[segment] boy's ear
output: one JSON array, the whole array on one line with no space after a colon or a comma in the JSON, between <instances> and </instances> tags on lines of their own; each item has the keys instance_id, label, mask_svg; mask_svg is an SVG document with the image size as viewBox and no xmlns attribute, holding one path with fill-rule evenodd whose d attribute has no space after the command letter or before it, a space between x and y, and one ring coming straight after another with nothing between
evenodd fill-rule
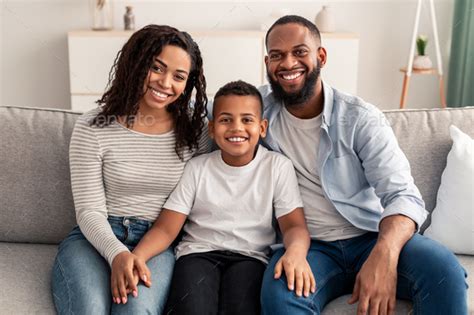
<instances>
[{"instance_id":1,"label":"boy's ear","mask_svg":"<svg viewBox=\"0 0 474 315\"><path fill-rule=\"evenodd\" d=\"M210 120L208 123L208 133L210 138L213 139L214 139L214 124L213 120Z\"/></svg>"},{"instance_id":2,"label":"boy's ear","mask_svg":"<svg viewBox=\"0 0 474 315\"><path fill-rule=\"evenodd\" d=\"M262 119L260 122L260 134L261 138L265 138L266 136L266 134L268 126L268 120L266 119Z\"/></svg>"}]
</instances>

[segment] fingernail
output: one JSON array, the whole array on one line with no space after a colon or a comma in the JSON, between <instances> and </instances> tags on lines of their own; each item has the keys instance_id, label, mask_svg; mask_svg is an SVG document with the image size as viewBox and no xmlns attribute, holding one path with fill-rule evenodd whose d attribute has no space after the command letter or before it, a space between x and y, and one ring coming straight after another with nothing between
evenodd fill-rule
<instances>
[{"instance_id":1,"label":"fingernail","mask_svg":"<svg viewBox=\"0 0 474 315\"><path fill-rule=\"evenodd\" d=\"M143 280L143 281L147 282L147 276L145 274L142 276Z\"/></svg>"},{"instance_id":2,"label":"fingernail","mask_svg":"<svg viewBox=\"0 0 474 315\"><path fill-rule=\"evenodd\" d=\"M121 304L121 302L120 298L117 298L116 302L117 304Z\"/></svg>"},{"instance_id":3,"label":"fingernail","mask_svg":"<svg viewBox=\"0 0 474 315\"><path fill-rule=\"evenodd\" d=\"M133 292L133 296L136 298L138 295L137 291L135 289Z\"/></svg>"},{"instance_id":4,"label":"fingernail","mask_svg":"<svg viewBox=\"0 0 474 315\"><path fill-rule=\"evenodd\" d=\"M289 289L292 290L294 289L293 285L289 285Z\"/></svg>"},{"instance_id":5,"label":"fingernail","mask_svg":"<svg viewBox=\"0 0 474 315\"><path fill-rule=\"evenodd\" d=\"M122 301L124 305L125 304L127 303L127 298L126 297L122 297Z\"/></svg>"}]
</instances>

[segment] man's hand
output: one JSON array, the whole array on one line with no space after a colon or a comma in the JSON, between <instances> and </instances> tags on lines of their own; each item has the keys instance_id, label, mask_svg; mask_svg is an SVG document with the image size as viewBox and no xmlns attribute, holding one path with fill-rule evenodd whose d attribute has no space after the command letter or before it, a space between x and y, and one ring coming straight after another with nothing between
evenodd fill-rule
<instances>
[{"instance_id":1,"label":"man's hand","mask_svg":"<svg viewBox=\"0 0 474 315\"><path fill-rule=\"evenodd\" d=\"M137 285L140 278L146 286L151 287L151 274L143 259L133 253L127 252L122 252L115 257L112 263L111 280L111 288L113 300L116 303L127 303L127 294L131 292L134 297L138 297L138 292Z\"/></svg>"},{"instance_id":2,"label":"man's hand","mask_svg":"<svg viewBox=\"0 0 474 315\"><path fill-rule=\"evenodd\" d=\"M353 304L359 301L357 310L357 314L365 314L368 312L370 315L375 314L393 314L395 310L398 254L395 255L382 245L376 245L363 265L356 278L354 290L352 295L348 303Z\"/></svg>"},{"instance_id":3,"label":"man's hand","mask_svg":"<svg viewBox=\"0 0 474 315\"><path fill-rule=\"evenodd\" d=\"M395 309L396 297L397 267L400 253L403 247L412 236L416 229L416 225L414 221L403 215L392 215L384 218L379 225L379 234L377 242L358 274L356 279L353 293L348 303L353 304L359 300L357 314L366 314L368 311L370 315L377 314L393 314Z\"/></svg>"},{"instance_id":4,"label":"man's hand","mask_svg":"<svg viewBox=\"0 0 474 315\"><path fill-rule=\"evenodd\" d=\"M276 265L274 271L274 278L279 279L284 269L284 271L287 279L288 289L291 290L295 289L295 280L296 282L296 295L300 296L304 293L304 297L308 297L310 293L314 293L316 290L316 284L314 276L310 267L305 257L307 251L303 249L299 252L296 250L288 249L285 253L279 260Z\"/></svg>"}]
</instances>

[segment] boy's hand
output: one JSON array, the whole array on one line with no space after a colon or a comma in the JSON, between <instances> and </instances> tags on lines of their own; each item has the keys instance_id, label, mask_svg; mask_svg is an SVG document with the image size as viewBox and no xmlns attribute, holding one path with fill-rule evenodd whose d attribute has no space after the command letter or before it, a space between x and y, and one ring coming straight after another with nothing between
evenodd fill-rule
<instances>
[{"instance_id":1,"label":"boy's hand","mask_svg":"<svg viewBox=\"0 0 474 315\"><path fill-rule=\"evenodd\" d=\"M134 297L138 297L138 292L137 285L140 278L148 288L151 286L151 274L143 259L130 252L122 252L115 257L112 263L111 282L111 288L113 300L114 302L119 304L121 303L125 304L127 301L127 294L131 293Z\"/></svg>"},{"instance_id":2,"label":"boy's hand","mask_svg":"<svg viewBox=\"0 0 474 315\"><path fill-rule=\"evenodd\" d=\"M276 265L274 271L274 278L279 279L284 269L287 280L289 290L293 290L296 289L296 295L300 296L304 293L304 297L308 297L310 293L314 293L316 290L316 282L314 276L305 256L305 250L301 253L288 249L285 253L279 260ZM296 287L294 286L296 281Z\"/></svg>"}]
</instances>

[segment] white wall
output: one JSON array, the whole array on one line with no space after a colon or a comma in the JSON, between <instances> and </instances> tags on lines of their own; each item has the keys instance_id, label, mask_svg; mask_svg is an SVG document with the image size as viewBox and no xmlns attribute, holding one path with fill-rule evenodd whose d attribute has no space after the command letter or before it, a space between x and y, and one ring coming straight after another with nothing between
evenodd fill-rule
<instances>
[{"instance_id":1,"label":"white wall","mask_svg":"<svg viewBox=\"0 0 474 315\"><path fill-rule=\"evenodd\" d=\"M336 15L338 30L360 33L358 95L384 109L398 108L403 76L397 69L407 64L408 54L417 0L360 0L324 1L254 1L244 2L227 0L213 1L186 1L116 0L115 5L116 28L122 28L122 16L125 5L133 4L138 27L151 23L172 25L184 30L207 29L258 29L261 23L273 10L286 9L289 13L302 15L312 20L323 4L330 3ZM89 9L87 0L0 0L0 104L61 108L70 108L66 33L70 30L85 29L89 27ZM412 76L407 103L408 108L439 107L437 76ZM440 42L446 76L447 71L452 23L453 0L435 0ZM427 1L425 1L419 32L428 34L431 40L428 46L428 53L436 61Z\"/></svg>"}]
</instances>

